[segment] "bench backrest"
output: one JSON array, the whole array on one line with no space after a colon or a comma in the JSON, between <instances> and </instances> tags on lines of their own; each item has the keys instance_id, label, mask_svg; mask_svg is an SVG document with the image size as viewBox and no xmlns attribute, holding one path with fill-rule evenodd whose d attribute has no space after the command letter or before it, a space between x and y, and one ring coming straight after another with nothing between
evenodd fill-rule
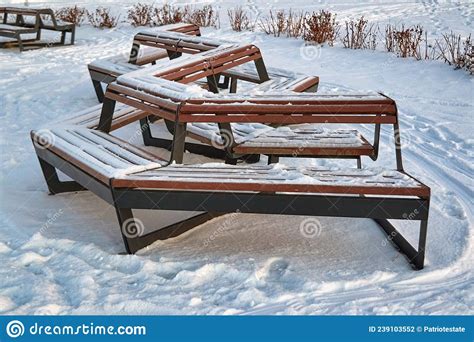
<instances>
[{"instance_id":1,"label":"bench backrest","mask_svg":"<svg viewBox=\"0 0 474 342\"><path fill-rule=\"evenodd\" d=\"M126 75L120 77L116 82L109 85L108 91L111 98L127 103L170 120L175 120L177 113L181 122L215 122L220 123L243 122L282 124L314 123L359 124L369 123L376 124L397 124L397 110L395 101L382 94L351 94L343 95L296 93L289 95L273 95L233 94L221 96L208 92L194 85L185 85L151 76L133 77Z\"/></svg>"},{"instance_id":2,"label":"bench backrest","mask_svg":"<svg viewBox=\"0 0 474 342\"><path fill-rule=\"evenodd\" d=\"M134 40L134 44L138 44L163 49L169 51L189 54L193 54L211 50L216 48L221 45L231 43L223 40L194 36L180 32L172 31L150 32L146 30L135 35Z\"/></svg>"}]
</instances>

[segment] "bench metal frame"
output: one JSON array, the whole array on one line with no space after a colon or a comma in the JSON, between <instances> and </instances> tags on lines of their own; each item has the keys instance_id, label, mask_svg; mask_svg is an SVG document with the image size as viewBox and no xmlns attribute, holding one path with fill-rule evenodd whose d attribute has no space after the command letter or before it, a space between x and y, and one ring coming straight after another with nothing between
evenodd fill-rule
<instances>
[{"instance_id":1,"label":"bench metal frame","mask_svg":"<svg viewBox=\"0 0 474 342\"><path fill-rule=\"evenodd\" d=\"M128 253L134 253L157 240L162 240L177 236L219 215L238 212L245 213L291 215L370 218L375 220L387 235L386 241L392 243L406 257L413 268L418 270L424 268L428 216L429 216L429 198L416 197L352 196L351 195L267 193L161 190L124 188L113 188L113 178L109 184L105 184L48 149L40 147L34 142L35 149L47 184L51 194L55 194L88 189L104 200L115 208L125 248ZM196 211L203 212L183 221L179 221L150 233L131 238L126 236L122 229L127 220L134 219L133 209ZM417 249L411 245L387 219L398 219L419 222L420 230ZM56 169L60 170L75 181L63 182L59 181Z\"/></svg>"}]
</instances>

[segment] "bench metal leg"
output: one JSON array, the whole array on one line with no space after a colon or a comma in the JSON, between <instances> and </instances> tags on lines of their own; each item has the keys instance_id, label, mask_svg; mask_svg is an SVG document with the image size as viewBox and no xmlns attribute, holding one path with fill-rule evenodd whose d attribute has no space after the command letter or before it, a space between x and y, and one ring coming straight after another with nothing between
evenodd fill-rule
<instances>
[{"instance_id":1,"label":"bench metal leg","mask_svg":"<svg viewBox=\"0 0 474 342\"><path fill-rule=\"evenodd\" d=\"M83 186L74 181L60 181L58 176L57 171L52 165L48 163L44 160L38 157L39 162L46 182L48 187L48 189L51 195L68 192L72 192L86 190Z\"/></svg>"},{"instance_id":2,"label":"bench metal leg","mask_svg":"<svg viewBox=\"0 0 474 342\"><path fill-rule=\"evenodd\" d=\"M74 26L71 31L71 45L74 45L75 41L75 26Z\"/></svg>"},{"instance_id":3,"label":"bench metal leg","mask_svg":"<svg viewBox=\"0 0 474 342\"><path fill-rule=\"evenodd\" d=\"M163 138L153 137L150 127L149 119L145 118L140 120L141 131L145 147L146 146L150 146L162 148L166 149L171 152L172 148L172 140ZM202 155L210 158L219 159L225 159L225 151L215 148L211 146L197 143L185 142L185 150L191 153ZM172 135L174 131L174 126L170 131Z\"/></svg>"},{"instance_id":4,"label":"bench metal leg","mask_svg":"<svg viewBox=\"0 0 474 342\"><path fill-rule=\"evenodd\" d=\"M198 226L216 217L222 214L204 213L200 213L183 220L178 220L171 224L146 234L144 232L145 227L141 221L134 218L132 209L128 208L116 208L117 217L118 219L122 237L125 247L127 253L132 254L149 245L158 240L164 240L178 236L197 226Z\"/></svg>"},{"instance_id":5,"label":"bench metal leg","mask_svg":"<svg viewBox=\"0 0 474 342\"><path fill-rule=\"evenodd\" d=\"M419 236L418 249L415 249L401 234L388 220L384 219L374 219L381 227L385 231L388 236L388 240L392 242L400 252L406 255L412 265L416 270L420 270L424 268L424 263L426 243L427 229L428 221L424 220L420 221L420 231Z\"/></svg>"},{"instance_id":6,"label":"bench metal leg","mask_svg":"<svg viewBox=\"0 0 474 342\"><path fill-rule=\"evenodd\" d=\"M108 98L104 98L101 114L99 122L97 129L107 133L110 132L116 103L116 101Z\"/></svg>"},{"instance_id":7,"label":"bench metal leg","mask_svg":"<svg viewBox=\"0 0 474 342\"><path fill-rule=\"evenodd\" d=\"M268 165L278 163L279 161L279 156L275 155L269 155L268 158Z\"/></svg>"},{"instance_id":8,"label":"bench metal leg","mask_svg":"<svg viewBox=\"0 0 474 342\"><path fill-rule=\"evenodd\" d=\"M182 165L184 154L185 149L186 129L186 123L176 122L174 130L174 136L172 144L171 162L175 162Z\"/></svg>"},{"instance_id":9,"label":"bench metal leg","mask_svg":"<svg viewBox=\"0 0 474 342\"><path fill-rule=\"evenodd\" d=\"M95 80L91 78L92 80L93 85L97 98L100 103L103 103L104 98L104 94L102 86L100 81L96 80Z\"/></svg>"}]
</instances>

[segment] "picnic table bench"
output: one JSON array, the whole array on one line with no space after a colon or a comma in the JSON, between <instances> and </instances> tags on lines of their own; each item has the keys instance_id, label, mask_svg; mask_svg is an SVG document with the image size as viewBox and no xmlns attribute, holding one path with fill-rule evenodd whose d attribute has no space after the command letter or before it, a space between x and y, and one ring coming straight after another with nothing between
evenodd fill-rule
<instances>
[{"instance_id":1,"label":"picnic table bench","mask_svg":"<svg viewBox=\"0 0 474 342\"><path fill-rule=\"evenodd\" d=\"M0 43L0 47L18 46L21 52L24 50L25 46L32 47L64 45L66 41L66 34L71 33L70 44L73 45L75 38L75 24L58 20L55 16L53 9L43 8L0 7L0 13L2 16L2 22L0 25L0 36L16 39L12 42L4 42ZM49 41L51 42L41 42L41 30L48 30L61 32L61 37L59 42ZM22 36L26 34L36 34L35 39L23 39ZM15 19L11 20L12 16Z\"/></svg>"}]
</instances>

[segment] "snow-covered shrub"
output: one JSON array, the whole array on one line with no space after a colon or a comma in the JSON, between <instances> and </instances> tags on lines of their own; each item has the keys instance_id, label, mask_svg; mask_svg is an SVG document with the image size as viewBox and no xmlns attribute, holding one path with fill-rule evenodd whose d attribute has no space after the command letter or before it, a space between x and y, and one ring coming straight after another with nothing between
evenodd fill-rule
<instances>
[{"instance_id":1,"label":"snow-covered shrub","mask_svg":"<svg viewBox=\"0 0 474 342\"><path fill-rule=\"evenodd\" d=\"M400 28L390 24L386 26L385 33L385 46L387 51L396 53L398 57L406 58L407 57L413 57L419 60L423 58L421 50L422 43L427 41L424 38L424 31L422 26L418 25L406 28L403 24Z\"/></svg>"},{"instance_id":2,"label":"snow-covered shrub","mask_svg":"<svg viewBox=\"0 0 474 342\"><path fill-rule=\"evenodd\" d=\"M275 14L270 9L269 16L265 18L260 20L258 26L264 33L273 35L275 37L280 37L280 35L286 31L287 23L286 15L284 10L278 10Z\"/></svg>"},{"instance_id":3,"label":"snow-covered shrub","mask_svg":"<svg viewBox=\"0 0 474 342\"><path fill-rule=\"evenodd\" d=\"M176 7L166 4L162 5L164 6L159 7L155 7L152 12L152 26L158 26L172 24L176 23L183 22L188 15L188 8Z\"/></svg>"},{"instance_id":4,"label":"snow-covered shrub","mask_svg":"<svg viewBox=\"0 0 474 342\"><path fill-rule=\"evenodd\" d=\"M133 5L133 7L128 10L128 18L132 25L136 27L139 26L148 26L151 24L152 20L153 6L151 5L143 4L140 3Z\"/></svg>"},{"instance_id":5,"label":"snow-covered shrub","mask_svg":"<svg viewBox=\"0 0 474 342\"><path fill-rule=\"evenodd\" d=\"M474 48L471 39L471 34L463 40L461 36L451 32L442 34L442 39L435 41L438 48L440 58L450 65L453 65L457 69L465 69L473 75L474 69Z\"/></svg>"},{"instance_id":6,"label":"snow-covered shrub","mask_svg":"<svg viewBox=\"0 0 474 342\"><path fill-rule=\"evenodd\" d=\"M232 30L239 32L243 31L244 30L253 30L253 26L250 21L249 17L246 12L246 11L241 8L240 6L233 9L230 9L227 11L230 23Z\"/></svg>"},{"instance_id":7,"label":"snow-covered shrub","mask_svg":"<svg viewBox=\"0 0 474 342\"><path fill-rule=\"evenodd\" d=\"M363 16L356 20L345 21L345 31L342 40L343 45L345 48L356 49L370 49L375 50L377 45L377 31L378 27L373 24L369 25L367 21Z\"/></svg>"},{"instance_id":8,"label":"snow-covered shrub","mask_svg":"<svg viewBox=\"0 0 474 342\"><path fill-rule=\"evenodd\" d=\"M286 33L288 37L292 37L297 38L304 36L305 30L305 23L307 15L308 14L302 11L298 13L294 12L290 9L288 16L286 20Z\"/></svg>"},{"instance_id":9,"label":"snow-covered shrub","mask_svg":"<svg viewBox=\"0 0 474 342\"><path fill-rule=\"evenodd\" d=\"M110 13L110 8L98 7L94 12L90 13L88 13L88 17L90 24L97 28L111 28L116 27L119 19L120 18L111 14Z\"/></svg>"},{"instance_id":10,"label":"snow-covered shrub","mask_svg":"<svg viewBox=\"0 0 474 342\"><path fill-rule=\"evenodd\" d=\"M60 20L68 22L73 23L77 26L81 26L80 25L84 20L87 14L87 10L85 8L79 7L76 5L73 7L67 7L59 8L61 9L55 11L55 14L56 18L60 19Z\"/></svg>"},{"instance_id":11,"label":"snow-covered shrub","mask_svg":"<svg viewBox=\"0 0 474 342\"><path fill-rule=\"evenodd\" d=\"M184 21L194 24L200 27L219 27L219 19L218 12L214 10L214 8L210 5L206 5L201 8L193 8L187 7L186 15Z\"/></svg>"},{"instance_id":12,"label":"snow-covered shrub","mask_svg":"<svg viewBox=\"0 0 474 342\"><path fill-rule=\"evenodd\" d=\"M319 44L326 43L330 46L333 46L339 32L339 26L336 20L336 15L328 11L322 10L318 12L313 12L305 21L305 32L303 37L305 41Z\"/></svg>"}]
</instances>

